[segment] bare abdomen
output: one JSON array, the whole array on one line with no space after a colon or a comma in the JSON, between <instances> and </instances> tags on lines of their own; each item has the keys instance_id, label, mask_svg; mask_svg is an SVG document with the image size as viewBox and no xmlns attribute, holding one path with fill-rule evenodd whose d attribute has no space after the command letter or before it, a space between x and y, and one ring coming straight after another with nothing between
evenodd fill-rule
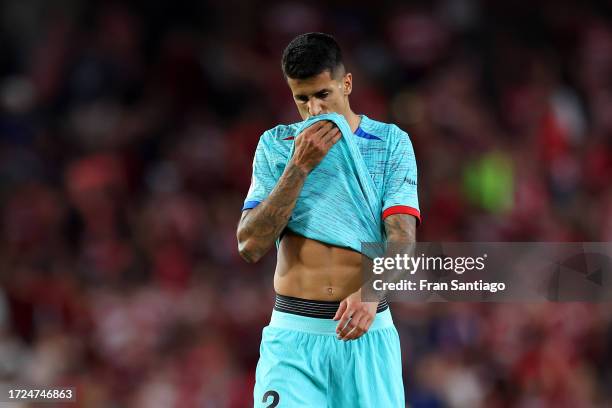
<instances>
[{"instance_id":1,"label":"bare abdomen","mask_svg":"<svg viewBox=\"0 0 612 408\"><path fill-rule=\"evenodd\" d=\"M317 300L341 300L360 288L361 282L361 254L349 249L336 247L287 232L281 241L278 253L278 258L274 281L274 286L277 293L287 296Z\"/></svg>"}]
</instances>

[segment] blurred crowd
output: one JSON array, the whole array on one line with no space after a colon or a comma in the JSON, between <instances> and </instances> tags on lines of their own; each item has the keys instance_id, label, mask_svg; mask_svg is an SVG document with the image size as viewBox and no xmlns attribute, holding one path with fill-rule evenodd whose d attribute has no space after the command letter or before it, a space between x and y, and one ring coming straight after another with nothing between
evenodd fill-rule
<instances>
[{"instance_id":1,"label":"blurred crowd","mask_svg":"<svg viewBox=\"0 0 612 408\"><path fill-rule=\"evenodd\" d=\"M321 30L335 35L342 47L353 79L352 110L378 120L396 123L409 133L417 156L422 225L418 230L418 241L612 241L612 7L609 2L437 0L432 2L296 1L102 2L25 0L0 3L0 383L76 386L78 403L56 406L161 408L250 406L262 328L269 318L273 301L273 252L257 265L246 265L237 254L235 229L250 181L252 158L261 132L276 125L300 120L280 70L281 49L298 33ZM612 309L609 304L396 304L391 306L402 341L407 404L413 408L463 407L602 407L612 405Z\"/></svg>"}]
</instances>

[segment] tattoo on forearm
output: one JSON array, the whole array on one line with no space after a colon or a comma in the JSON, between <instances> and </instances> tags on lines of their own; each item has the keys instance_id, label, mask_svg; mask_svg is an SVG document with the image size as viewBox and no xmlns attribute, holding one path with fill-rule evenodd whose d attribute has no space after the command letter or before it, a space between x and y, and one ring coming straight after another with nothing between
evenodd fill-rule
<instances>
[{"instance_id":1,"label":"tattoo on forearm","mask_svg":"<svg viewBox=\"0 0 612 408\"><path fill-rule=\"evenodd\" d=\"M416 220L413 216L405 214L395 214L387 217L384 221L384 225L387 237L387 242L415 242L416 240L415 234L416 230Z\"/></svg>"},{"instance_id":2,"label":"tattoo on forearm","mask_svg":"<svg viewBox=\"0 0 612 408\"><path fill-rule=\"evenodd\" d=\"M405 214L393 214L384 219L384 224L386 235L386 240L389 245L384 257L394 257L399 254L413 254L416 241L416 220L413 216ZM396 282L403 278L405 271L390 270L385 273L385 281L390 282ZM364 283L364 286L371 286L375 278L373 275L372 278ZM382 299L385 295L385 293L380 293Z\"/></svg>"},{"instance_id":3,"label":"tattoo on forearm","mask_svg":"<svg viewBox=\"0 0 612 408\"><path fill-rule=\"evenodd\" d=\"M304 183L307 173L290 163L267 199L243 216L240 227L240 235L248 238L251 244L248 256L253 259L257 259L267 252L273 244L287 224L292 213Z\"/></svg>"}]
</instances>

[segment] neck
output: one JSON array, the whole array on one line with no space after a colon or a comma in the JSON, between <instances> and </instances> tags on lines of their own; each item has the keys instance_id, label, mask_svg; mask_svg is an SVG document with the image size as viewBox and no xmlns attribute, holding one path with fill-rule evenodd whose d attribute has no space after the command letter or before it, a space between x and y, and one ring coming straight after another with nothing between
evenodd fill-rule
<instances>
[{"instance_id":1,"label":"neck","mask_svg":"<svg viewBox=\"0 0 612 408\"><path fill-rule=\"evenodd\" d=\"M355 132L356 130L359 126L361 121L361 117L353 112L349 107L348 112L344 113L343 114L349 125L352 132Z\"/></svg>"}]
</instances>

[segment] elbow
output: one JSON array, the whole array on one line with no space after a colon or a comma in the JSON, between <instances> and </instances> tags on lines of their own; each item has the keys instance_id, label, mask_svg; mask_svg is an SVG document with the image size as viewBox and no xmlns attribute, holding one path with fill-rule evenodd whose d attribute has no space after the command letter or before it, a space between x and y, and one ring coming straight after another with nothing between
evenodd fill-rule
<instances>
[{"instance_id":1,"label":"elbow","mask_svg":"<svg viewBox=\"0 0 612 408\"><path fill-rule=\"evenodd\" d=\"M258 262L261 258L261 256L253 245L248 242L250 241L242 242L239 241L238 246L238 250L240 257L248 263L254 263Z\"/></svg>"},{"instance_id":2,"label":"elbow","mask_svg":"<svg viewBox=\"0 0 612 408\"><path fill-rule=\"evenodd\" d=\"M245 237L244 231L238 228L237 234L238 248L238 252L241 258L248 263L256 263L261 259L262 255L257 249L253 239L249 237Z\"/></svg>"}]
</instances>

